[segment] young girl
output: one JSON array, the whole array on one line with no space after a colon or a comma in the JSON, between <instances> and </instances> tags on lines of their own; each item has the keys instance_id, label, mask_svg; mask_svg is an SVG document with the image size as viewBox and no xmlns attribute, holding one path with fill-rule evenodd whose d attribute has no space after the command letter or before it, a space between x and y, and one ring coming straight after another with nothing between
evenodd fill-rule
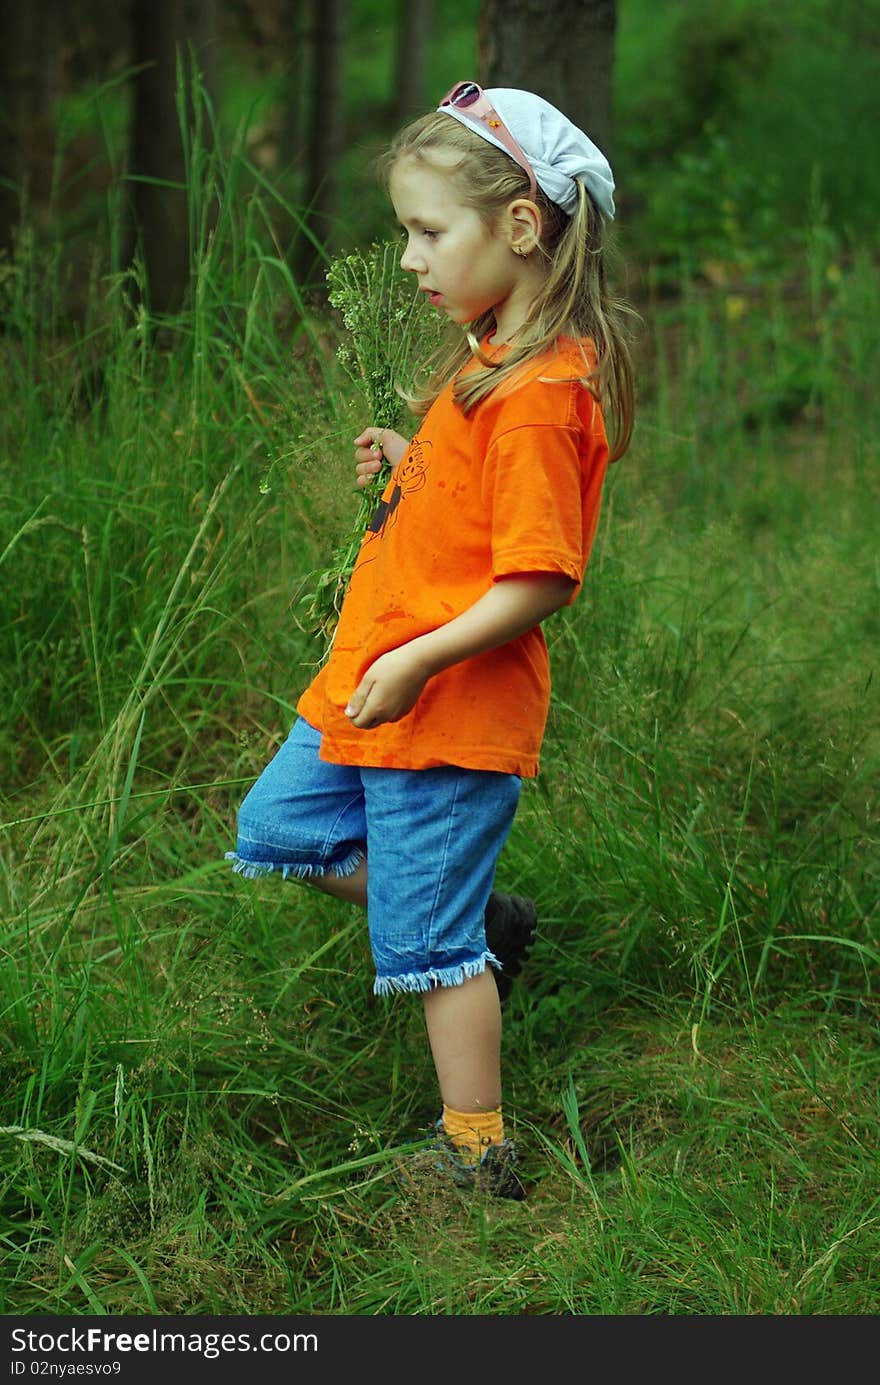
<instances>
[{"instance_id":1,"label":"young girl","mask_svg":"<svg viewBox=\"0 0 880 1385\"><path fill-rule=\"evenodd\" d=\"M442 1101L435 1153L455 1178L504 1197L523 1197L513 1141L505 1137L502 1108L500 983L517 972L536 935L531 902L492 892L496 863L512 824L523 777L536 776L550 693L548 654L540 622L576 598L595 535L607 465L625 452L632 429L631 372L620 307L606 289L602 242L614 212L612 171L599 149L555 107L531 92L458 83L434 112L410 124L395 138L385 162L391 203L407 237L401 265L459 330L412 405L421 422L413 439L370 425L354 441L359 485L373 479L382 452L394 468L361 546L328 661L300 698L291 735L250 790L239 810L235 868L248 877L274 870L301 878L341 899L366 906L377 993L419 992Z\"/></svg>"}]
</instances>

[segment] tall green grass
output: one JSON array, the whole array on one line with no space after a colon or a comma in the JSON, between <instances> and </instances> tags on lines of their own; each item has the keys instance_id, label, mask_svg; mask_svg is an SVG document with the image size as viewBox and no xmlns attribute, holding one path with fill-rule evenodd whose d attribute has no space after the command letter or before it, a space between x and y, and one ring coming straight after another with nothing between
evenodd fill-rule
<instances>
[{"instance_id":1,"label":"tall green grass","mask_svg":"<svg viewBox=\"0 0 880 1385\"><path fill-rule=\"evenodd\" d=\"M2 773L0 789L1 1310L7 1313L842 1314L873 1312L877 1289L877 689L876 262L864 253L840 257L817 217L784 286L769 280L736 295L696 278L644 307L639 425L633 452L613 470L588 582L577 604L548 623L556 690L540 779L528 784L498 881L538 900L541 943L507 1010L506 1108L530 1192L523 1206L468 1201L445 1187L399 1181L396 1145L434 1117L435 1087L418 1006L373 997L364 921L347 907L278 880L244 883L224 862L240 797L285 734L317 653L295 621L295 593L355 514L350 440L366 419L335 359L336 325L302 302L276 243L274 191L240 153L224 159L196 144L190 151L191 302L175 319L154 323L100 246L81 324L65 319L62 251L24 238L4 280L0 429Z\"/></svg>"}]
</instances>

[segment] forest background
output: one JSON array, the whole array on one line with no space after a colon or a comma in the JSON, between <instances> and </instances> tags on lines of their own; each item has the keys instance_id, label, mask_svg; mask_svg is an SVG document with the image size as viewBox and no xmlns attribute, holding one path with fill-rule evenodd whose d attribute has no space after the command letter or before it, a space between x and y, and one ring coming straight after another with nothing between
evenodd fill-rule
<instances>
[{"instance_id":1,"label":"forest background","mask_svg":"<svg viewBox=\"0 0 880 1385\"><path fill-rule=\"evenodd\" d=\"M878 1297L878 713L877 436L880 5L843 0L558 4L213 3L40 4L4 9L0 200L0 580L0 917L0 1311L6 1314L874 1314ZM327 265L396 235L372 162L399 121L469 75L489 85L529 85L602 134L618 179L617 280L638 309L638 422L632 452L613 470L588 582L580 601L547 624L556 681L541 776L529 785L499 871L503 886L536 898L542 937L506 1009L507 1104L529 1191L524 1205L502 1205L399 1179L398 1143L434 1120L434 1089L419 1007L374 998L363 919L303 888L241 882L224 861L241 795L284 736L317 654L297 597L351 524L357 505L350 452L369 400L337 356L348 329L325 295Z\"/></svg>"}]
</instances>

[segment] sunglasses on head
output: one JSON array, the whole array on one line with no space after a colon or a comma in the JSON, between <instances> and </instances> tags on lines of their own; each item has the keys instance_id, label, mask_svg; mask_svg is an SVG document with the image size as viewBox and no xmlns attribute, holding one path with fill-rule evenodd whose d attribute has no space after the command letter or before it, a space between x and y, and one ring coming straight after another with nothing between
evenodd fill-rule
<instances>
[{"instance_id":1,"label":"sunglasses on head","mask_svg":"<svg viewBox=\"0 0 880 1385\"><path fill-rule=\"evenodd\" d=\"M482 122L490 129L494 138L500 141L511 156L528 175L530 186L530 196L534 201L537 191L537 181L533 170L525 154L490 103L479 85L473 82L459 82L453 86L440 103L440 107L450 106L461 112L468 120L475 124Z\"/></svg>"}]
</instances>

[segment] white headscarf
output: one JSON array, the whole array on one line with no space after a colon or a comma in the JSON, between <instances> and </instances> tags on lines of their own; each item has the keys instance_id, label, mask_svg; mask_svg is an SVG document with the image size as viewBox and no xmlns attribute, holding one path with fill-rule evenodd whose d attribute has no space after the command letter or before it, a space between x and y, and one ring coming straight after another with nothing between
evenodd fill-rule
<instances>
[{"instance_id":1,"label":"white headscarf","mask_svg":"<svg viewBox=\"0 0 880 1385\"><path fill-rule=\"evenodd\" d=\"M550 199L571 216L577 205L576 177L581 178L601 213L610 220L614 218L614 180L608 160L597 146L561 112L542 97L519 89L497 88L485 90L485 95L528 158L540 186ZM510 156L510 152L482 119L472 117L467 109L444 104L437 109L452 116Z\"/></svg>"}]
</instances>

